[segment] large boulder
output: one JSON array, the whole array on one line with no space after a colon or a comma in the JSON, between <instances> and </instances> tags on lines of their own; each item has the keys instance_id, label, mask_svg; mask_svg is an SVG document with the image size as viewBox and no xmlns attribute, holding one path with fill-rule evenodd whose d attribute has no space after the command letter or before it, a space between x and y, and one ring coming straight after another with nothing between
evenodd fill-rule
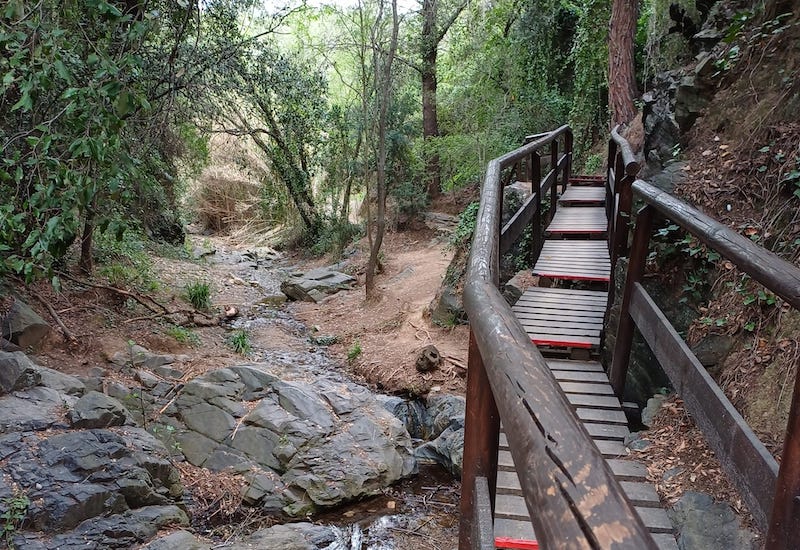
<instances>
[{"instance_id":1,"label":"large boulder","mask_svg":"<svg viewBox=\"0 0 800 550\"><path fill-rule=\"evenodd\" d=\"M351 287L357 281L353 276L324 267L314 269L305 273L299 272L292 273L290 277L282 283L280 289L291 300L317 302L329 295Z\"/></svg>"},{"instance_id":2,"label":"large boulder","mask_svg":"<svg viewBox=\"0 0 800 550\"><path fill-rule=\"evenodd\" d=\"M56 431L43 439L30 432L13 432L0 436L0 460L4 460L4 473L10 485L0 485L0 500L21 492L30 500L25 524L38 533L19 536L18 547L101 548L126 548L149 539L160 527L173 522L188 524L186 514L174 505L174 500L183 493L178 472L168 459L169 455L163 445L149 433L139 428L128 427L121 431L99 430Z\"/></svg>"},{"instance_id":3,"label":"large boulder","mask_svg":"<svg viewBox=\"0 0 800 550\"><path fill-rule=\"evenodd\" d=\"M26 304L18 299L15 299L8 314L0 326L0 334L3 339L7 340L16 345L23 350L29 347L37 347L38 345L50 331L50 326L32 309Z\"/></svg>"},{"instance_id":4,"label":"large boulder","mask_svg":"<svg viewBox=\"0 0 800 550\"><path fill-rule=\"evenodd\" d=\"M281 505L291 515L302 515L322 506L331 506L372 494L416 471L410 437L403 424L389 413L376 398L364 388L351 383L316 377L309 381L281 379L270 372L267 365L247 365L215 370L186 383L179 397L164 411L174 429L174 437L185 458L194 465L215 470L227 470L242 473L248 483L242 490L247 501L271 509Z\"/></svg>"},{"instance_id":5,"label":"large boulder","mask_svg":"<svg viewBox=\"0 0 800 550\"><path fill-rule=\"evenodd\" d=\"M11 353L0 350L0 395L38 385L41 381L41 374L37 366L32 363L25 354L19 351Z\"/></svg>"},{"instance_id":6,"label":"large boulder","mask_svg":"<svg viewBox=\"0 0 800 550\"><path fill-rule=\"evenodd\" d=\"M74 428L104 428L112 426L122 426L130 418L130 414L120 402L113 398L96 391L91 391L76 401L69 415L70 421Z\"/></svg>"}]
</instances>

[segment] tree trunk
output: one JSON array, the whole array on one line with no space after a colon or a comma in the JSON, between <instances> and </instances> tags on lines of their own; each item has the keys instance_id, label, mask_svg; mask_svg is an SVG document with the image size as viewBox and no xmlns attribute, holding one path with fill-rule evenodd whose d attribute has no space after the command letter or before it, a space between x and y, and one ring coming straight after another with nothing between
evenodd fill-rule
<instances>
[{"instance_id":1,"label":"tree trunk","mask_svg":"<svg viewBox=\"0 0 800 550\"><path fill-rule=\"evenodd\" d=\"M81 252L79 262L79 267L82 272L88 275L92 274L93 270L93 259L92 255L95 209L95 205L96 201L93 199L84 212L84 226L81 238Z\"/></svg>"},{"instance_id":2,"label":"tree trunk","mask_svg":"<svg viewBox=\"0 0 800 550\"><path fill-rule=\"evenodd\" d=\"M436 12L437 0L423 0L422 6L423 22L421 41L421 54L422 62L421 69L423 137L426 145L426 158L427 193L431 199L441 194L441 179L438 153L427 149L435 146L430 142L439 135L437 112L437 78L436 74L439 38L436 23Z\"/></svg>"},{"instance_id":3,"label":"tree trunk","mask_svg":"<svg viewBox=\"0 0 800 550\"><path fill-rule=\"evenodd\" d=\"M638 95L635 78L634 43L638 13L638 4L636 0L613 0L609 39L609 103L611 114L611 127L631 121L637 115L634 100Z\"/></svg>"},{"instance_id":4,"label":"tree trunk","mask_svg":"<svg viewBox=\"0 0 800 550\"><path fill-rule=\"evenodd\" d=\"M379 93L377 97L379 104L379 114L377 138L378 144L377 175L377 211L376 228L374 241L371 240L371 249L366 271L365 289L367 301L375 298L375 275L378 262L378 258L385 230L385 211L387 190L386 175L386 161L387 157L386 142L386 134L388 107L391 100L392 74L392 68L398 40L399 23L397 11L397 0L392 0L392 32L390 44L382 69L382 74L376 88ZM368 216L367 224L371 222ZM369 202L369 193L366 198Z\"/></svg>"}]
</instances>

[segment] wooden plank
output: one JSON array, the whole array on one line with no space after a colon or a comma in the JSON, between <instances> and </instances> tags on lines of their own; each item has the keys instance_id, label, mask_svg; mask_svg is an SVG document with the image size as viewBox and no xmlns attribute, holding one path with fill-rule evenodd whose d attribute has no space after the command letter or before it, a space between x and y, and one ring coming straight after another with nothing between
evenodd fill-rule
<instances>
[{"instance_id":1,"label":"wooden plank","mask_svg":"<svg viewBox=\"0 0 800 550\"><path fill-rule=\"evenodd\" d=\"M605 299L608 293L604 291L578 290L574 289L548 288L538 287L529 287L523 295L550 295L558 297L580 297L600 299Z\"/></svg>"},{"instance_id":2,"label":"wooden plank","mask_svg":"<svg viewBox=\"0 0 800 550\"><path fill-rule=\"evenodd\" d=\"M499 471L497 475L497 494L512 494L520 496L523 495L516 472L506 471Z\"/></svg>"},{"instance_id":3,"label":"wooden plank","mask_svg":"<svg viewBox=\"0 0 800 550\"><path fill-rule=\"evenodd\" d=\"M584 423L584 426L593 439L598 440L598 439L623 441L630 433L628 427L623 425L615 424L589 423Z\"/></svg>"},{"instance_id":4,"label":"wooden plank","mask_svg":"<svg viewBox=\"0 0 800 550\"><path fill-rule=\"evenodd\" d=\"M575 325L575 328L582 326L597 329L602 329L603 325L602 320L597 316L584 316L572 314L566 315L563 314L557 317L559 323L566 323ZM553 322L556 318L553 313L523 311L515 311L515 316L521 320Z\"/></svg>"},{"instance_id":5,"label":"wooden plank","mask_svg":"<svg viewBox=\"0 0 800 550\"><path fill-rule=\"evenodd\" d=\"M574 294L570 295L556 294L551 291L555 289L549 289L546 291L533 291L533 287L525 292L520 298L518 303L528 303L533 304L547 302L594 305L605 307L608 299L608 292L599 292L594 295L590 295Z\"/></svg>"},{"instance_id":6,"label":"wooden plank","mask_svg":"<svg viewBox=\"0 0 800 550\"><path fill-rule=\"evenodd\" d=\"M580 317L585 317L602 318L604 314L604 307L599 305L562 304L560 307L558 303L541 303L535 306L519 303L512 308L513 313L520 312L527 312L535 314L541 314L552 315L562 311L562 314Z\"/></svg>"},{"instance_id":7,"label":"wooden plank","mask_svg":"<svg viewBox=\"0 0 800 550\"><path fill-rule=\"evenodd\" d=\"M542 335L546 334L570 336L584 336L591 337L599 335L601 328L599 327L586 326L586 325L574 327L561 325L558 319L553 319L552 323L541 321L533 321L520 319L520 322L527 332L533 334Z\"/></svg>"},{"instance_id":8,"label":"wooden plank","mask_svg":"<svg viewBox=\"0 0 800 550\"><path fill-rule=\"evenodd\" d=\"M507 471L514 471L514 463L511 454L508 450L499 450L498 453L498 468Z\"/></svg>"},{"instance_id":9,"label":"wooden plank","mask_svg":"<svg viewBox=\"0 0 800 550\"><path fill-rule=\"evenodd\" d=\"M608 384L608 376L603 372L588 372L576 371L554 370L553 371L551 366L551 371L556 379L563 382L591 382Z\"/></svg>"},{"instance_id":10,"label":"wooden plank","mask_svg":"<svg viewBox=\"0 0 800 550\"><path fill-rule=\"evenodd\" d=\"M546 361L548 366L551 370L566 371L570 371L603 372L603 367L599 362L593 361L585 361L567 360L552 358L547 358Z\"/></svg>"},{"instance_id":11,"label":"wooden plank","mask_svg":"<svg viewBox=\"0 0 800 550\"><path fill-rule=\"evenodd\" d=\"M524 498L520 496L508 494L498 494L495 500L495 518L501 518L522 520L531 521Z\"/></svg>"},{"instance_id":12,"label":"wooden plank","mask_svg":"<svg viewBox=\"0 0 800 550\"><path fill-rule=\"evenodd\" d=\"M654 540L659 550L678 550L679 548L675 538L673 534L669 533L652 533L653 540Z\"/></svg>"},{"instance_id":13,"label":"wooden plank","mask_svg":"<svg viewBox=\"0 0 800 550\"><path fill-rule=\"evenodd\" d=\"M605 383L577 382L559 381L559 384L563 391L569 393L576 393L592 395L614 395L613 390L609 384Z\"/></svg>"},{"instance_id":14,"label":"wooden plank","mask_svg":"<svg viewBox=\"0 0 800 550\"><path fill-rule=\"evenodd\" d=\"M475 497L472 547L476 550L495 550L494 542L495 538L492 513L491 498L486 477L476 477L475 482L475 489L474 493Z\"/></svg>"},{"instance_id":15,"label":"wooden plank","mask_svg":"<svg viewBox=\"0 0 800 550\"><path fill-rule=\"evenodd\" d=\"M627 425L627 418L622 410L591 409L583 408L577 408L576 413L579 419L585 422L595 421Z\"/></svg>"},{"instance_id":16,"label":"wooden plank","mask_svg":"<svg viewBox=\"0 0 800 550\"><path fill-rule=\"evenodd\" d=\"M544 346L566 348L577 348L588 349L600 347L600 339L598 338L572 336L548 335L537 335L531 334L531 341L538 346Z\"/></svg>"},{"instance_id":17,"label":"wooden plank","mask_svg":"<svg viewBox=\"0 0 800 550\"><path fill-rule=\"evenodd\" d=\"M641 463L629 460L615 459L608 459L607 462L618 481L642 481L646 479L647 470Z\"/></svg>"},{"instance_id":18,"label":"wooden plank","mask_svg":"<svg viewBox=\"0 0 800 550\"><path fill-rule=\"evenodd\" d=\"M594 395L572 394L569 393L565 395L573 406L578 406L587 408L620 409L620 401L614 396L600 396Z\"/></svg>"},{"instance_id":19,"label":"wooden plank","mask_svg":"<svg viewBox=\"0 0 800 550\"><path fill-rule=\"evenodd\" d=\"M678 393L683 399L687 410L704 433L706 439L734 484L740 491L756 521L762 528L766 527L772 504L778 469L778 464L694 355L641 285L637 283L632 290L630 314Z\"/></svg>"},{"instance_id":20,"label":"wooden plank","mask_svg":"<svg viewBox=\"0 0 800 550\"><path fill-rule=\"evenodd\" d=\"M652 533L666 533L671 534L674 530L672 523L667 514L666 511L660 508L652 508L638 507L637 505L636 510L642 520L647 528Z\"/></svg>"},{"instance_id":21,"label":"wooden plank","mask_svg":"<svg viewBox=\"0 0 800 550\"><path fill-rule=\"evenodd\" d=\"M605 458L617 458L627 456L628 452L627 448L621 443L619 441L603 440L594 440L595 445Z\"/></svg>"},{"instance_id":22,"label":"wooden plank","mask_svg":"<svg viewBox=\"0 0 800 550\"><path fill-rule=\"evenodd\" d=\"M533 541L537 539L531 522L527 522L502 518L496 518L494 522L495 537L500 537L517 540L528 540Z\"/></svg>"},{"instance_id":23,"label":"wooden plank","mask_svg":"<svg viewBox=\"0 0 800 550\"><path fill-rule=\"evenodd\" d=\"M628 497L635 506L644 507L661 507L660 499L653 486L648 482L640 482L622 481L620 484Z\"/></svg>"}]
</instances>

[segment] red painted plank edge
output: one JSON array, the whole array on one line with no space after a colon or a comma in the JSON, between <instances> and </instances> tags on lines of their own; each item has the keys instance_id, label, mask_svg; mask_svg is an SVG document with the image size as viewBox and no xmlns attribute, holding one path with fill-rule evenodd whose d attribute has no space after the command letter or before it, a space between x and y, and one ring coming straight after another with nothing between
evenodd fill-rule
<instances>
[{"instance_id":1,"label":"red painted plank edge","mask_svg":"<svg viewBox=\"0 0 800 550\"><path fill-rule=\"evenodd\" d=\"M496 537L495 542L496 547L500 549L530 550L539 550L539 545L537 541L519 539L515 539L507 537Z\"/></svg>"},{"instance_id":2,"label":"red painted plank edge","mask_svg":"<svg viewBox=\"0 0 800 550\"><path fill-rule=\"evenodd\" d=\"M541 345L555 347L565 347L578 348L591 349L592 344L587 342L578 342L543 340L532 338L531 341L536 345Z\"/></svg>"},{"instance_id":3,"label":"red painted plank edge","mask_svg":"<svg viewBox=\"0 0 800 550\"><path fill-rule=\"evenodd\" d=\"M545 277L557 279L562 279L579 280L590 281L609 282L611 278L606 276L600 277L584 276L564 274L556 274L543 272L539 272L533 269L533 274L541 277Z\"/></svg>"}]
</instances>

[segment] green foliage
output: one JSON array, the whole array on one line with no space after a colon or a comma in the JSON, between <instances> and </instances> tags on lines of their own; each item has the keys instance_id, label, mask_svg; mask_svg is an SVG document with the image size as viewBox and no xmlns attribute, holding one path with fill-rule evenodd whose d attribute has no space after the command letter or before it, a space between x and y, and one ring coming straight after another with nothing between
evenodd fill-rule
<instances>
[{"instance_id":1,"label":"green foliage","mask_svg":"<svg viewBox=\"0 0 800 550\"><path fill-rule=\"evenodd\" d=\"M578 155L584 150L589 149L599 135L605 135L609 117L607 102L608 82L608 27L607 23L610 19L611 2L607 0L585 0L574 6L578 17L576 33L571 52L571 58L574 64L575 81L569 120L575 134L575 147Z\"/></svg>"},{"instance_id":2,"label":"green foliage","mask_svg":"<svg viewBox=\"0 0 800 550\"><path fill-rule=\"evenodd\" d=\"M316 256L321 256L325 254L330 254L337 258L341 256L346 247L363 236L364 232L363 227L360 225L334 220L321 229L317 238L311 248L311 252Z\"/></svg>"},{"instance_id":3,"label":"green foliage","mask_svg":"<svg viewBox=\"0 0 800 550\"><path fill-rule=\"evenodd\" d=\"M9 550L15 548L13 541L14 536L24 521L31 502L25 493L15 492L14 494L3 499L0 503L0 521L2 521L2 539L7 543Z\"/></svg>"},{"instance_id":4,"label":"green foliage","mask_svg":"<svg viewBox=\"0 0 800 550\"><path fill-rule=\"evenodd\" d=\"M233 351L241 355L246 355L252 350L249 333L245 329L240 329L235 331L228 337L227 342Z\"/></svg>"},{"instance_id":5,"label":"green foliage","mask_svg":"<svg viewBox=\"0 0 800 550\"><path fill-rule=\"evenodd\" d=\"M227 10L216 10L220 2L212 1L201 11L197 1L125 4L126 10L107 0L44 0L35 4L18 0L8 0L0 13L0 178L0 195L8 199L0 207L0 270L19 274L29 280L49 273L53 262L62 259L83 228L104 230L112 221L132 218L142 220L151 237L178 241L182 235L177 221L175 189L181 172L174 160L185 157L186 174L196 169L204 157L202 136L185 125L197 115L185 108L188 95L197 100L203 95L193 86L218 60L230 55L230 31L216 33L210 43L206 36L207 23L235 22L243 0L226 1Z\"/></svg>"},{"instance_id":6,"label":"green foliage","mask_svg":"<svg viewBox=\"0 0 800 550\"><path fill-rule=\"evenodd\" d=\"M211 306L211 287L209 282L205 281L195 281L186 285L184 293L184 298L198 310L208 310Z\"/></svg>"},{"instance_id":7,"label":"green foliage","mask_svg":"<svg viewBox=\"0 0 800 550\"><path fill-rule=\"evenodd\" d=\"M158 284L153 271L153 264L145 247L144 238L136 232L118 224L111 224L107 230L97 235L94 242L95 246L94 258L100 265L98 269L99 274L106 277L111 285L122 288L133 287L143 291L152 291L157 289Z\"/></svg>"},{"instance_id":8,"label":"green foliage","mask_svg":"<svg viewBox=\"0 0 800 550\"><path fill-rule=\"evenodd\" d=\"M456 248L466 245L468 246L474 231L480 205L477 201L469 204L459 216L458 223L450 238L449 247Z\"/></svg>"},{"instance_id":9,"label":"green foliage","mask_svg":"<svg viewBox=\"0 0 800 550\"><path fill-rule=\"evenodd\" d=\"M363 352L362 348L359 342L355 341L350 347L347 352L347 358L348 362L352 364Z\"/></svg>"},{"instance_id":10,"label":"green foliage","mask_svg":"<svg viewBox=\"0 0 800 550\"><path fill-rule=\"evenodd\" d=\"M199 346L201 342L200 338L196 333L189 329L178 325L171 325L165 330L166 334L174 338L177 342L195 347Z\"/></svg>"}]
</instances>

